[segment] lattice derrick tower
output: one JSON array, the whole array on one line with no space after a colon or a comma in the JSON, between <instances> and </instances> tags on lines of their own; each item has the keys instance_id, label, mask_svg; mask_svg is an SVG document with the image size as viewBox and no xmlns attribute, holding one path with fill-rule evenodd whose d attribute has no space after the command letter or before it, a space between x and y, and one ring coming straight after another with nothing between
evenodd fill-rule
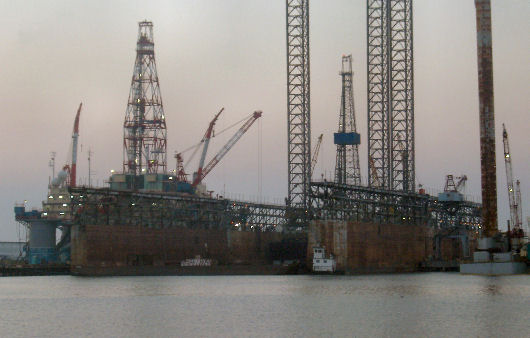
<instances>
[{"instance_id":1,"label":"lattice derrick tower","mask_svg":"<svg viewBox=\"0 0 530 338\"><path fill-rule=\"evenodd\" d=\"M379 186L387 189L411 191L415 191L414 110L413 71L413 39L412 0L368 0L367 9L367 53L368 121L368 163L372 163L374 167L369 171L369 185L374 186Z\"/></svg>"},{"instance_id":2,"label":"lattice derrick tower","mask_svg":"<svg viewBox=\"0 0 530 338\"><path fill-rule=\"evenodd\" d=\"M138 37L135 63L124 123L124 159L123 168L124 172L137 175L148 173L165 173L167 169L166 153L167 149L167 136L166 125L155 60L152 22L144 21L139 23Z\"/></svg>"},{"instance_id":3,"label":"lattice derrick tower","mask_svg":"<svg viewBox=\"0 0 530 338\"><path fill-rule=\"evenodd\" d=\"M338 130L339 133L346 133L357 132L356 128L355 111L353 91L353 82L352 59L352 55L342 56L342 69L340 73L342 85L341 96L341 103ZM358 144L349 145L343 144L337 144L336 162L335 171L335 182L341 184L360 185L361 183L358 148Z\"/></svg>"},{"instance_id":4,"label":"lattice derrick tower","mask_svg":"<svg viewBox=\"0 0 530 338\"><path fill-rule=\"evenodd\" d=\"M287 85L288 149L288 205L305 208L309 206L309 195L311 171L310 119L310 71L309 48L309 0L286 0L286 7L287 68Z\"/></svg>"}]
</instances>

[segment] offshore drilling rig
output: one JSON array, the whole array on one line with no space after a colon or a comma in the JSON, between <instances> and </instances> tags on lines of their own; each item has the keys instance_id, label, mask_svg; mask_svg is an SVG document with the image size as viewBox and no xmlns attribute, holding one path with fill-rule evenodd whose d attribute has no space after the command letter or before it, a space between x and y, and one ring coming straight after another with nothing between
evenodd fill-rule
<instances>
[{"instance_id":1,"label":"offshore drilling rig","mask_svg":"<svg viewBox=\"0 0 530 338\"><path fill-rule=\"evenodd\" d=\"M350 271L373 271L387 268L414 269L435 251L442 252L443 238L434 235L443 230L451 240L451 233L479 233L482 223L479 204L467 201L462 197L431 196L415 188L415 175L412 6L412 0L367 0L368 124L367 136L369 176L368 185L361 184L358 149L361 143L355 120L352 60L350 55L342 57L339 127L333 138L337 147L335 181L312 181L311 176L319 145L311 160L309 0L286 0L287 78L287 123L288 193L285 205L261 204L210 196L201 181L262 114L258 111L253 114L209 163L205 164L209 140L219 114L214 117L200 143L203 148L200 164L191 183L185 176L182 153L176 154L177 168L173 171L168 170L166 121L155 62L153 24L147 21L139 23L136 57L124 124L123 173L112 173L109 188L69 187L68 212L56 218L39 215L39 219L58 222L69 231L72 272L79 274L159 273L197 255L213 259L210 264L233 267L238 262L261 267L274 261L310 261L311 247L322 244L338 258L340 268ZM388 256L397 257L397 261L387 262ZM452 256L469 256L465 251ZM367 240L359 240L358 234L364 234Z\"/></svg>"}]
</instances>

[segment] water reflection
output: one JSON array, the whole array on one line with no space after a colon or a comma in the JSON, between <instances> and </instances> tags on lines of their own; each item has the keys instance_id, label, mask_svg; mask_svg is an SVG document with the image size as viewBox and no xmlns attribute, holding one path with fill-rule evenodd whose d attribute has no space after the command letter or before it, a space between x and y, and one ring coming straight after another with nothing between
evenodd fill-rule
<instances>
[{"instance_id":1,"label":"water reflection","mask_svg":"<svg viewBox=\"0 0 530 338\"><path fill-rule=\"evenodd\" d=\"M530 279L527 275L502 278L489 278L446 273L421 274L344 276L220 276L198 277L130 277L116 278L32 277L0 279L0 332L12 332L20 336L70 336L74 334L82 336L177 336L185 337L208 336L450 336L519 336L528 331L530 294ZM23 317L25 325L18 325Z\"/></svg>"},{"instance_id":2,"label":"water reflection","mask_svg":"<svg viewBox=\"0 0 530 338\"><path fill-rule=\"evenodd\" d=\"M493 296L496 295L500 294L501 290L501 288L499 285L495 284L488 284L487 286L486 284L482 290L482 293Z\"/></svg>"}]
</instances>

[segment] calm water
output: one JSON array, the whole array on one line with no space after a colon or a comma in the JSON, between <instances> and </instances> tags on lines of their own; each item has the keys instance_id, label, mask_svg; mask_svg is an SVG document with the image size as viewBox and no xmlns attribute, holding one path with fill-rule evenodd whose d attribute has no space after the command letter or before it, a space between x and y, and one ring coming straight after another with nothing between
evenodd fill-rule
<instances>
[{"instance_id":1,"label":"calm water","mask_svg":"<svg viewBox=\"0 0 530 338\"><path fill-rule=\"evenodd\" d=\"M454 273L359 276L252 276L82 278L66 276L50 277L0 277L0 336L47 337L68 336L123 337L199 337L203 336L240 337L256 336L277 337L425 336L432 337L530 337L530 276L490 277L464 276Z\"/></svg>"}]
</instances>

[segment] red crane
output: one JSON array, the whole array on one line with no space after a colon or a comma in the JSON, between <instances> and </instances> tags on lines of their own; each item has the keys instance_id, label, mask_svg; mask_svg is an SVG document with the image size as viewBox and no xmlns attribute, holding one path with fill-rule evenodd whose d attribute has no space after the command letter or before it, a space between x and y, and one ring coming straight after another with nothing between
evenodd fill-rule
<instances>
[{"instance_id":1,"label":"red crane","mask_svg":"<svg viewBox=\"0 0 530 338\"><path fill-rule=\"evenodd\" d=\"M64 181L68 186L75 187L76 185L76 169L77 155L77 151L79 132L79 123L80 115L82 107L82 103L80 103L75 119L74 124L72 136L72 141L70 145L69 153L71 153L71 162L69 165L68 161L63 167L63 171L68 174L65 176L65 180L61 180L61 185Z\"/></svg>"},{"instance_id":2,"label":"red crane","mask_svg":"<svg viewBox=\"0 0 530 338\"><path fill-rule=\"evenodd\" d=\"M208 148L209 144L211 138L213 133L213 129L217 120L219 116L222 112L223 112L224 108L224 106L214 117L210 123L208 128L201 142L203 142L204 143L202 152L199 164L199 167L196 173L194 179L194 183L200 176L205 176L203 173L203 168ZM196 185L195 182L194 185Z\"/></svg>"},{"instance_id":3,"label":"red crane","mask_svg":"<svg viewBox=\"0 0 530 338\"><path fill-rule=\"evenodd\" d=\"M195 177L192 185L196 186L201 183L204 178L219 162L233 146L252 125L256 120L262 116L262 111L255 111L252 115L241 127L215 156L203 169L204 158L207 152L203 149L203 154L197 175ZM219 112L211 123L207 131L207 134L210 133L213 128L212 122L213 124L221 112ZM208 146L205 142L205 148Z\"/></svg>"},{"instance_id":4,"label":"red crane","mask_svg":"<svg viewBox=\"0 0 530 338\"><path fill-rule=\"evenodd\" d=\"M82 103L80 103L75 119L72 137L72 161L70 175L70 186L75 188L76 184L76 169L77 155L77 151L79 131L79 123L80 115L82 107Z\"/></svg>"}]
</instances>

